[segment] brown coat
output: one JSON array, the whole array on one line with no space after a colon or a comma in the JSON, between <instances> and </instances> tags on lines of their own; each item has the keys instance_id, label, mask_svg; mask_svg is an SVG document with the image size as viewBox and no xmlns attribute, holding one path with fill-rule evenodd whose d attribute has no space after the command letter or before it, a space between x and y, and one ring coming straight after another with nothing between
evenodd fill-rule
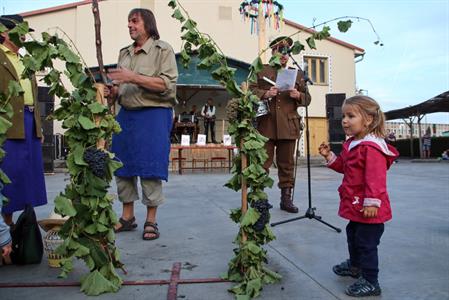
<instances>
[{"instance_id":1,"label":"brown coat","mask_svg":"<svg viewBox=\"0 0 449 300\"><path fill-rule=\"evenodd\" d=\"M10 99L10 102L13 107L14 114L11 120L13 124L7 131L7 139L25 139L24 122L24 100L23 95ZM0 48L0 92L6 94L9 82L11 80L19 81L19 76L4 52ZM37 86L36 79L33 77L32 81L34 105L34 117L37 137L42 138L40 115L37 99Z\"/></svg>"},{"instance_id":2,"label":"brown coat","mask_svg":"<svg viewBox=\"0 0 449 300\"><path fill-rule=\"evenodd\" d=\"M258 118L258 129L261 134L270 139L275 140L294 140L299 138L302 129L299 115L296 109L300 106L309 105L311 100L310 94L305 95L305 83L303 79L302 71L298 71L295 87L297 90L301 92L301 100L296 100L291 98L288 91L281 92L277 96L272 98L269 102L270 111L268 115L262 116ZM257 83L250 84L250 90L260 98L273 86L262 78L266 77L275 82L277 77L277 70L268 65L264 65L262 71L257 74Z\"/></svg>"}]
</instances>

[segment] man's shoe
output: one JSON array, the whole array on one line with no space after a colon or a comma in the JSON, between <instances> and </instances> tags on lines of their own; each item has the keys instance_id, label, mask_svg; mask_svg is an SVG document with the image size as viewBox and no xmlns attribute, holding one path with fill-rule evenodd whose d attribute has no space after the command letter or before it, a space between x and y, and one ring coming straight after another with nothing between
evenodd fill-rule
<instances>
[{"instance_id":1,"label":"man's shoe","mask_svg":"<svg viewBox=\"0 0 449 300\"><path fill-rule=\"evenodd\" d=\"M341 276L349 276L355 278L357 278L361 276L361 272L360 268L355 267L351 266L350 260L349 259L343 262L338 265L333 266L333 268L332 269L335 274Z\"/></svg>"},{"instance_id":2,"label":"man's shoe","mask_svg":"<svg viewBox=\"0 0 449 300\"><path fill-rule=\"evenodd\" d=\"M297 207L293 204L292 195L292 188L281 188L281 196L280 209L291 213L298 213L298 207Z\"/></svg>"},{"instance_id":3,"label":"man's shoe","mask_svg":"<svg viewBox=\"0 0 449 300\"><path fill-rule=\"evenodd\" d=\"M346 294L353 297L362 297L373 296L377 296L381 295L381 291L378 281L374 284L371 283L361 276L356 282L348 287L345 291Z\"/></svg>"}]
</instances>

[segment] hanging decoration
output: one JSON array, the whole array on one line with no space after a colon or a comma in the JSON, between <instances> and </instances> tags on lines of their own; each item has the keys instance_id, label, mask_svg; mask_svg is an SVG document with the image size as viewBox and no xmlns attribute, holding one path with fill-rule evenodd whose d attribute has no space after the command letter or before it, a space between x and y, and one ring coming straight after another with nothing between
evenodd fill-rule
<instances>
[{"instance_id":1,"label":"hanging decoration","mask_svg":"<svg viewBox=\"0 0 449 300\"><path fill-rule=\"evenodd\" d=\"M251 34L258 34L259 30L258 23L257 21L259 12L259 7L262 6L262 10L265 17L268 21L268 26L272 27L278 31L283 23L283 6L278 1L266 0L246 0L241 3L239 9L240 13L245 21L249 20L250 22Z\"/></svg>"}]
</instances>

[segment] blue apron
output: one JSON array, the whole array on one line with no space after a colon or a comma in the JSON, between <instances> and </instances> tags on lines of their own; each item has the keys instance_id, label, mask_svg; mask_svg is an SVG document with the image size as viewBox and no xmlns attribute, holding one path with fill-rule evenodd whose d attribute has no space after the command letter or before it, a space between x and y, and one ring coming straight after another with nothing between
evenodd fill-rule
<instances>
[{"instance_id":1,"label":"blue apron","mask_svg":"<svg viewBox=\"0 0 449 300\"><path fill-rule=\"evenodd\" d=\"M161 179L167 181L168 177L168 172L170 148L170 135L172 124L173 113L171 108L164 108L158 107L144 108L137 110L126 110L123 106L117 116L117 120L123 130L118 134L113 135L112 142L112 152L114 152L118 160L123 163L123 167L116 171L115 175L121 177L128 177L139 176L146 179Z\"/></svg>"}]
</instances>

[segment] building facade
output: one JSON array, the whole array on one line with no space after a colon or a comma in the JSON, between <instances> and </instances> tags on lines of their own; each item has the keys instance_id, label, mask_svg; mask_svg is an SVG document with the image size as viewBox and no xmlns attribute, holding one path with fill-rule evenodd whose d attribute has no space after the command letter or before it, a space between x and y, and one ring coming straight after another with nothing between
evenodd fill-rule
<instances>
[{"instance_id":1,"label":"building facade","mask_svg":"<svg viewBox=\"0 0 449 300\"><path fill-rule=\"evenodd\" d=\"M397 139L406 139L410 138L411 134L411 130L409 126L404 122L392 122L388 121L390 122L386 122L386 129L388 133L394 132ZM449 131L449 124L422 123L421 124L421 137L425 134L427 130L430 130L431 135L437 137L442 136L446 136ZM419 137L419 129L417 124L413 124L413 137Z\"/></svg>"},{"instance_id":2,"label":"building facade","mask_svg":"<svg viewBox=\"0 0 449 300\"><path fill-rule=\"evenodd\" d=\"M307 63L309 74L315 84L309 88L313 100L309 108L309 120L311 144L311 154L317 154L317 148L322 141L328 140L328 128L326 114L325 95L332 93L345 93L347 97L355 95L356 81L355 59L365 53L363 49L334 38L316 42L317 50L307 48L294 58L303 66ZM258 37L250 33L250 24L243 20L239 12L240 0L203 1L199 0L186 0L181 3L197 23L200 31L208 33L218 44L227 57L251 64L258 54ZM106 0L99 2L102 30L103 58L105 64L114 64L117 60L119 49L131 43L128 32L127 23L128 12L132 9L138 7L151 9L155 14L161 39L171 43L176 53L180 52L182 44L179 21L172 18L172 9L167 5L168 1L152 0ZM91 1L82 1L50 8L21 13L35 30L34 37L39 38L41 32L46 31L52 33L57 32L73 42L88 66L96 66L95 36L93 16L91 9ZM183 99L189 98L188 102L182 101L176 108L176 113L189 110L193 104L200 108L206 101L208 97L214 98L217 109L217 136L219 141L222 134L226 133L227 125L225 115L225 106L230 97L222 90L204 90L191 96L184 95ZM278 36L295 34L292 38L306 44L305 39L310 36L312 31L301 25L285 19L285 23L278 32L267 27L267 43ZM55 123L55 133L62 132L61 124ZM54 28L54 24L58 24L59 29ZM300 146L304 150L304 142ZM305 112L300 109L300 115Z\"/></svg>"}]
</instances>

